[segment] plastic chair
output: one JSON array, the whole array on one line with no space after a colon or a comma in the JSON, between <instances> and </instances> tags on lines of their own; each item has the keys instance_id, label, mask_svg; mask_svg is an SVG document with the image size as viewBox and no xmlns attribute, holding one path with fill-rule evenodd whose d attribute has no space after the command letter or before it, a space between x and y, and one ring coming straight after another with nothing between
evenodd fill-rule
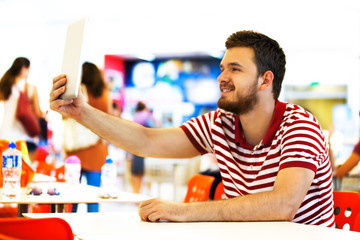
<instances>
[{"instance_id":1,"label":"plastic chair","mask_svg":"<svg viewBox=\"0 0 360 240\"><path fill-rule=\"evenodd\" d=\"M187 193L184 200L185 203L194 202L208 201L211 187L212 184L215 179L214 177L197 174L198 175L195 175L189 180Z\"/></svg>"},{"instance_id":2,"label":"plastic chair","mask_svg":"<svg viewBox=\"0 0 360 240\"><path fill-rule=\"evenodd\" d=\"M353 192L347 192L333 191L334 201L334 211L336 228L343 229L347 226L350 226L349 230L354 231L360 232L360 194Z\"/></svg>"},{"instance_id":3,"label":"plastic chair","mask_svg":"<svg viewBox=\"0 0 360 240\"><path fill-rule=\"evenodd\" d=\"M0 218L13 218L18 216L18 208L17 204L0 204Z\"/></svg>"},{"instance_id":4,"label":"plastic chair","mask_svg":"<svg viewBox=\"0 0 360 240\"><path fill-rule=\"evenodd\" d=\"M65 182L65 165L63 165L57 168L55 168L55 177L58 183L59 182Z\"/></svg>"},{"instance_id":5,"label":"plastic chair","mask_svg":"<svg viewBox=\"0 0 360 240\"><path fill-rule=\"evenodd\" d=\"M214 200L218 200L225 199L224 192L224 185L222 181L217 185L214 196Z\"/></svg>"},{"instance_id":6,"label":"plastic chair","mask_svg":"<svg viewBox=\"0 0 360 240\"><path fill-rule=\"evenodd\" d=\"M52 173L55 172L55 163L51 163L36 161L34 161L34 163L36 162L36 173L40 173L46 175L51 176Z\"/></svg>"},{"instance_id":7,"label":"plastic chair","mask_svg":"<svg viewBox=\"0 0 360 240\"><path fill-rule=\"evenodd\" d=\"M36 173L40 173L42 174L51 176L52 173L55 174L55 161L50 159L47 159L48 155L49 155L47 150L45 148L41 147L40 147L36 150L34 164L36 167ZM50 160L52 161L47 161Z\"/></svg>"},{"instance_id":8,"label":"plastic chair","mask_svg":"<svg viewBox=\"0 0 360 240\"><path fill-rule=\"evenodd\" d=\"M73 240L74 236L71 228L69 224L65 220L58 218L31 219L22 218L2 218L0 221L0 233L3 235L1 239L16 239L39 240L51 239L54 240Z\"/></svg>"}]
</instances>

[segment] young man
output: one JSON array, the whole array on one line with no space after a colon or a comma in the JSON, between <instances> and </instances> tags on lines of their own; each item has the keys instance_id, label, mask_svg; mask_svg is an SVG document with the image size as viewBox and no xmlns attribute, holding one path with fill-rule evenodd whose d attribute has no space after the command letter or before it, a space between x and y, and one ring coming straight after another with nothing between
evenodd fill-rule
<instances>
[{"instance_id":1,"label":"young man","mask_svg":"<svg viewBox=\"0 0 360 240\"><path fill-rule=\"evenodd\" d=\"M51 108L67 117L72 117L102 137L125 150L140 156L182 158L193 157L199 154L212 153L217 157L225 188L226 200L195 203L176 203L153 198L140 204L139 213L142 220L149 221L169 220L176 221L269 221L281 220L334 227L331 169L326 142L318 122L314 117L299 106L278 101L285 70L285 55L276 41L262 34L250 31L241 31L233 34L226 41L227 50L220 65L221 73L218 79L221 95L218 104L219 110L195 118L178 128L162 129L148 129L129 121L111 116L96 110L85 103L81 94L76 100L62 100L57 98L65 89L66 78L63 74L54 78L50 99Z\"/></svg>"}]
</instances>

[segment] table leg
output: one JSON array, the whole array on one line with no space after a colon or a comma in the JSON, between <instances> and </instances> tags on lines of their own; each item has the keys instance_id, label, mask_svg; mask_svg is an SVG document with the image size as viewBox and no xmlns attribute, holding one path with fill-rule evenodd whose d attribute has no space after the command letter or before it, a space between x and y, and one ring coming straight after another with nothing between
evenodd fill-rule
<instances>
[{"instance_id":1,"label":"table leg","mask_svg":"<svg viewBox=\"0 0 360 240\"><path fill-rule=\"evenodd\" d=\"M57 207L57 212L59 213L63 213L64 211L64 204L58 204Z\"/></svg>"},{"instance_id":2,"label":"table leg","mask_svg":"<svg viewBox=\"0 0 360 240\"><path fill-rule=\"evenodd\" d=\"M23 214L24 213L28 213L28 209L29 205L27 204L18 204L18 217L23 217L22 213Z\"/></svg>"},{"instance_id":3,"label":"table leg","mask_svg":"<svg viewBox=\"0 0 360 240\"><path fill-rule=\"evenodd\" d=\"M339 191L341 191L342 187L342 179L341 179L334 177L333 176L333 180L334 190Z\"/></svg>"},{"instance_id":4,"label":"table leg","mask_svg":"<svg viewBox=\"0 0 360 240\"><path fill-rule=\"evenodd\" d=\"M56 213L56 204L50 204L51 212L52 213Z\"/></svg>"},{"instance_id":5,"label":"table leg","mask_svg":"<svg viewBox=\"0 0 360 240\"><path fill-rule=\"evenodd\" d=\"M179 164L174 164L173 167L173 201L176 201L177 199L177 191L176 176L176 172L178 165Z\"/></svg>"}]
</instances>

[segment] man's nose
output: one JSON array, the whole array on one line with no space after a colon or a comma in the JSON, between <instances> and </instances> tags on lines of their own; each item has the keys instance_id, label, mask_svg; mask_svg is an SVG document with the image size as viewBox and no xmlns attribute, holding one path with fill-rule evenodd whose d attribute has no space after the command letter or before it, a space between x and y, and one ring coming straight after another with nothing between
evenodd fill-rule
<instances>
[{"instance_id":1,"label":"man's nose","mask_svg":"<svg viewBox=\"0 0 360 240\"><path fill-rule=\"evenodd\" d=\"M223 71L222 71L220 75L218 77L218 81L219 83L224 82L228 82L229 80L229 78L225 70Z\"/></svg>"}]
</instances>

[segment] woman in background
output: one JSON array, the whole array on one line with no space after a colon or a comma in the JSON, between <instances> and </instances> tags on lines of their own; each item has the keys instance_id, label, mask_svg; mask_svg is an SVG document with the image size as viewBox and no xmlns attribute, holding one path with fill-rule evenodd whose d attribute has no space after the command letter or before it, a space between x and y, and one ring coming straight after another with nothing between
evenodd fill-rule
<instances>
[{"instance_id":1,"label":"woman in background","mask_svg":"<svg viewBox=\"0 0 360 240\"><path fill-rule=\"evenodd\" d=\"M356 145L355 145L353 150L351 154L344 164L335 169L334 173L335 177L341 179L349 173L360 161L360 139Z\"/></svg>"},{"instance_id":2,"label":"woman in background","mask_svg":"<svg viewBox=\"0 0 360 240\"><path fill-rule=\"evenodd\" d=\"M26 140L30 158L32 161L37 147L35 139L28 136L22 124L16 119L16 111L19 98L21 92L26 92L34 112L37 117L40 118L44 116L40 108L37 90L36 87L27 83L30 67L30 61L26 58L20 57L15 59L12 65L3 76L0 81L0 104L2 104L2 112L0 112L0 139L13 140Z\"/></svg>"},{"instance_id":3,"label":"woman in background","mask_svg":"<svg viewBox=\"0 0 360 240\"><path fill-rule=\"evenodd\" d=\"M85 177L88 185L96 186L99 187L101 182L101 168L104 164L108 153L107 144L102 141L99 137L95 143L80 149L70 150L65 148L66 156L77 155L81 161L81 176ZM82 89L84 96L88 98L88 102L91 106L104 112L108 113L110 109L109 98L109 94L105 84L104 80L100 71L94 63L85 62L82 67L82 78L81 76ZM99 208L99 204L87 204L88 212L98 212ZM77 212L77 205L74 204L72 211Z\"/></svg>"},{"instance_id":4,"label":"woman in background","mask_svg":"<svg viewBox=\"0 0 360 240\"><path fill-rule=\"evenodd\" d=\"M145 166L144 161L144 157L136 156L138 155L134 155L130 154L132 155L131 170L131 182L133 190L133 192L138 194L140 191L144 174L145 169L144 171ZM157 127L157 124L155 119L152 113L146 106L143 102L138 102L135 109L135 112L133 121L143 126L152 128Z\"/></svg>"},{"instance_id":5,"label":"woman in background","mask_svg":"<svg viewBox=\"0 0 360 240\"><path fill-rule=\"evenodd\" d=\"M333 154L329 155L330 159L331 160L334 173L335 174L333 174L336 178L341 179L347 175L353 168L357 166L357 165L360 161L360 140L358 140L357 145L356 143L351 154L343 164L339 166L336 166L335 161L336 160ZM329 135L331 136L334 131L331 131L333 132ZM329 144L330 146L329 148L331 149L331 144ZM359 118L360 116L360 110L359 112ZM330 153L333 153L331 151L330 149Z\"/></svg>"}]
</instances>

